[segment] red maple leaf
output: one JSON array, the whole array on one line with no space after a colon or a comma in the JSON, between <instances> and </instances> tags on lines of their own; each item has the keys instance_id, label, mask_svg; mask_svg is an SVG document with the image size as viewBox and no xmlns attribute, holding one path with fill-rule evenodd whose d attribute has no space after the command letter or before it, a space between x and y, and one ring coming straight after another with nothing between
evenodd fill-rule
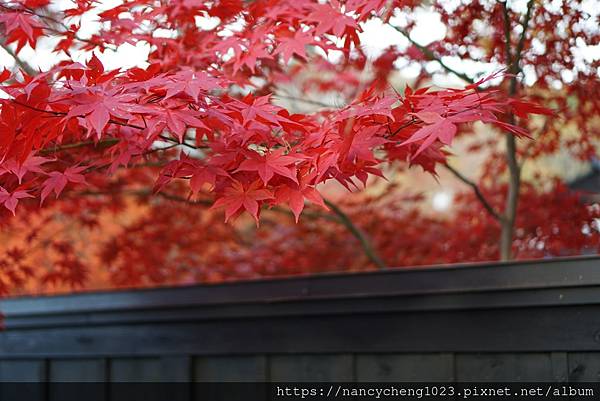
<instances>
[{"instance_id":1,"label":"red maple leaf","mask_svg":"<svg viewBox=\"0 0 600 401\"><path fill-rule=\"evenodd\" d=\"M32 198L33 196L24 190L16 190L12 192L8 192L8 191L1 187L0 188L0 203L4 205L4 207L10 211L15 215L15 211L17 206L20 199L27 198Z\"/></svg>"},{"instance_id":2,"label":"red maple leaf","mask_svg":"<svg viewBox=\"0 0 600 401\"><path fill-rule=\"evenodd\" d=\"M330 210L325 204L323 199L317 190L313 187L302 183L295 188L288 186L282 186L278 188L275 194L274 203L278 204L281 203L288 203L294 215L296 223L298 220L305 206L305 199L310 201L326 210Z\"/></svg>"},{"instance_id":3,"label":"red maple leaf","mask_svg":"<svg viewBox=\"0 0 600 401\"><path fill-rule=\"evenodd\" d=\"M314 40L311 34L301 31L296 31L293 37L279 37L279 44L273 53L274 54L282 54L284 63L288 63L291 58L295 55L305 60L306 58L306 46L312 44Z\"/></svg>"},{"instance_id":4,"label":"red maple leaf","mask_svg":"<svg viewBox=\"0 0 600 401\"><path fill-rule=\"evenodd\" d=\"M12 173L17 177L19 184L21 183L23 178L28 172L35 173L39 173L44 174L44 170L40 167L42 164L50 162L52 160L47 158L38 156L31 156L21 163L20 163L14 159L11 159L3 162L0 166L0 176L7 173Z\"/></svg>"},{"instance_id":5,"label":"red maple leaf","mask_svg":"<svg viewBox=\"0 0 600 401\"><path fill-rule=\"evenodd\" d=\"M84 177L81 173L87 169L87 166L78 166L74 167L69 167L63 172L54 171L49 173L49 178L42 183L41 204L51 192L54 192L57 198L64 189L68 182L84 184L86 182Z\"/></svg>"},{"instance_id":6,"label":"red maple leaf","mask_svg":"<svg viewBox=\"0 0 600 401\"><path fill-rule=\"evenodd\" d=\"M43 35L42 29L43 25L36 19L38 18L30 13L16 11L12 12L0 12L0 23L4 23L6 34L8 36L7 43L17 42L17 51L18 53L27 41L33 49L35 47L37 38Z\"/></svg>"},{"instance_id":7,"label":"red maple leaf","mask_svg":"<svg viewBox=\"0 0 600 401\"><path fill-rule=\"evenodd\" d=\"M196 170L193 174L190 180L190 187L193 195L197 195L197 194L205 183L211 185L209 186L214 187L218 176L229 177L229 174L222 168L209 165L205 165Z\"/></svg>"},{"instance_id":8,"label":"red maple leaf","mask_svg":"<svg viewBox=\"0 0 600 401\"><path fill-rule=\"evenodd\" d=\"M427 124L418 130L407 140L402 143L404 146L415 142L422 141L421 145L415 153L414 156L418 155L434 143L435 140L439 140L444 144L450 144L457 131L457 127L450 119L441 117L440 115L434 112L420 112L414 114L420 119Z\"/></svg>"},{"instance_id":9,"label":"red maple leaf","mask_svg":"<svg viewBox=\"0 0 600 401\"><path fill-rule=\"evenodd\" d=\"M313 12L307 16L307 21L315 22L317 23L315 31L316 35L322 35L326 33L333 33L335 36L342 37L347 27L353 30L358 29L356 21L352 18L343 14L328 4L315 4L313 7Z\"/></svg>"},{"instance_id":10,"label":"red maple leaf","mask_svg":"<svg viewBox=\"0 0 600 401\"><path fill-rule=\"evenodd\" d=\"M286 177L297 183L295 163L297 163L300 159L296 157L288 155L284 155L285 150L284 147L264 155L262 155L252 152L248 153L251 158L243 161L240 165L237 171L256 171L266 186L271 179L276 174Z\"/></svg>"},{"instance_id":11,"label":"red maple leaf","mask_svg":"<svg viewBox=\"0 0 600 401\"><path fill-rule=\"evenodd\" d=\"M131 102L139 96L132 94L126 94L120 93L119 89L109 89L104 86L99 86L91 89L87 92L74 96L72 100L76 105L68 111L66 118L80 117L84 117L89 126L95 131L98 138L101 138L105 128L109 122L112 116L117 118L128 119L132 117L130 111L137 106Z\"/></svg>"},{"instance_id":12,"label":"red maple leaf","mask_svg":"<svg viewBox=\"0 0 600 401\"><path fill-rule=\"evenodd\" d=\"M270 191L262 187L261 182L257 180L246 186L237 180L233 180L230 187L225 188L222 196L217 199L212 208L225 207L225 223L234 215L241 210L245 210L253 216L258 226L259 201L263 201L267 199L272 199L273 195Z\"/></svg>"}]
</instances>

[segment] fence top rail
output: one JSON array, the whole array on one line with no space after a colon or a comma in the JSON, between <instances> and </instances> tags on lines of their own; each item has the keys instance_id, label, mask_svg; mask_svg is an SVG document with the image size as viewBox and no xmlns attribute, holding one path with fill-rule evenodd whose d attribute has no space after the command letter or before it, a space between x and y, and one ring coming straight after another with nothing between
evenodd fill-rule
<instances>
[{"instance_id":1,"label":"fence top rail","mask_svg":"<svg viewBox=\"0 0 600 401\"><path fill-rule=\"evenodd\" d=\"M527 290L595 286L600 286L600 255L511 262L467 263L435 266L396 268L367 272L322 274L198 285L110 291L87 292L65 295L15 297L0 300L0 310L6 318L23 316L103 312L145 309L178 308L234 304L271 303L299 301L388 297Z\"/></svg>"}]
</instances>

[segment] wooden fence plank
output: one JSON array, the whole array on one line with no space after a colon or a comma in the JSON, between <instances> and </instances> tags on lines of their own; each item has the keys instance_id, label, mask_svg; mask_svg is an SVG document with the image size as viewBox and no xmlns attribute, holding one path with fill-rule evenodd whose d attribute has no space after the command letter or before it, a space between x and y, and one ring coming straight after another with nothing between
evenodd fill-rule
<instances>
[{"instance_id":1,"label":"wooden fence plank","mask_svg":"<svg viewBox=\"0 0 600 401\"><path fill-rule=\"evenodd\" d=\"M455 354L456 377L457 381L471 381L475 382L498 381L553 381L554 377L552 369L551 353L516 353L512 354L504 353L488 353L484 354Z\"/></svg>"},{"instance_id":2,"label":"wooden fence plank","mask_svg":"<svg viewBox=\"0 0 600 401\"><path fill-rule=\"evenodd\" d=\"M198 357L194 359L194 382L259 382L268 380L267 373L267 362L265 356L241 356L228 356Z\"/></svg>"},{"instance_id":3,"label":"wooden fence plank","mask_svg":"<svg viewBox=\"0 0 600 401\"><path fill-rule=\"evenodd\" d=\"M160 358L150 357L144 358L115 358L110 360L110 384L109 401L130 401L132 394L136 395L137 399L143 399L147 401L159 401L164 399L164 395L156 391L157 387L145 386L141 386L136 383L143 382L160 382L162 377L163 370Z\"/></svg>"},{"instance_id":4,"label":"wooden fence plank","mask_svg":"<svg viewBox=\"0 0 600 401\"><path fill-rule=\"evenodd\" d=\"M348 354L328 355L301 355L293 354L291 355L274 355L269 357L269 368L271 381L278 382L307 382L354 381L354 360L353 356Z\"/></svg>"},{"instance_id":5,"label":"wooden fence plank","mask_svg":"<svg viewBox=\"0 0 600 401\"><path fill-rule=\"evenodd\" d=\"M44 359L18 360L12 360L0 360L0 381L9 382L31 382L44 381L46 377L46 363Z\"/></svg>"},{"instance_id":6,"label":"wooden fence plank","mask_svg":"<svg viewBox=\"0 0 600 401\"><path fill-rule=\"evenodd\" d=\"M568 354L568 359L569 381L576 382L582 382L589 381L596 382L600 381L600 352L572 352Z\"/></svg>"},{"instance_id":7,"label":"wooden fence plank","mask_svg":"<svg viewBox=\"0 0 600 401\"><path fill-rule=\"evenodd\" d=\"M242 386L233 384L236 382L240 383L251 382L264 382L268 380L267 363L266 357L261 355L251 356L231 355L233 356L223 356L201 357L194 358L194 382L199 384L194 386L194 400L224 401L248 399L249 395L245 392L246 388ZM262 388L257 386L255 395L256 399L267 400L266 387ZM228 387L227 394L223 394L223 384L218 383L233 383ZM209 383L217 383L213 388Z\"/></svg>"},{"instance_id":8,"label":"wooden fence plank","mask_svg":"<svg viewBox=\"0 0 600 401\"><path fill-rule=\"evenodd\" d=\"M91 359L55 359L49 361L49 379L48 392L50 401L79 401L84 393L86 401L105 401L107 397L107 392L108 384L104 383L107 379L106 375L107 371L107 363L105 359L101 358L95 358ZM90 382L96 382L92 388Z\"/></svg>"},{"instance_id":9,"label":"wooden fence plank","mask_svg":"<svg viewBox=\"0 0 600 401\"><path fill-rule=\"evenodd\" d=\"M173 305L170 299L164 300L165 304L154 308L139 309L128 307L94 311L75 311L71 313L56 313L53 309L47 313L29 314L25 308L6 316L4 321L6 330L34 329L45 329L59 327L103 326L108 325L116 326L124 324L168 324L174 322L199 322L208 320L225 319L274 318L308 316L320 317L351 313L356 314L426 312L461 310L478 310L542 307L543 306L559 306L600 305L600 286L587 286L471 292L425 292L421 294L382 297L375 294L363 293L345 298L328 298L316 300L289 300L283 299L276 302L257 302L196 305L192 307ZM148 290L141 292L157 302L153 293ZM53 304L56 299L46 299L45 302ZM10 305L15 306L20 300L14 299ZM0 299L0 310L4 311L2 302Z\"/></svg>"},{"instance_id":10,"label":"wooden fence plank","mask_svg":"<svg viewBox=\"0 0 600 401\"><path fill-rule=\"evenodd\" d=\"M552 352L551 355L553 378L555 382L567 382L569 377L568 356L567 352Z\"/></svg>"},{"instance_id":11,"label":"wooden fence plank","mask_svg":"<svg viewBox=\"0 0 600 401\"><path fill-rule=\"evenodd\" d=\"M516 262L505 266L477 265L461 268L379 272L355 275L336 275L207 286L54 297L40 297L0 301L0 310L5 312L7 329L0 332L0 380L56 380L61 377L84 378L94 375L92 365L78 369L68 358L109 359L105 376L113 382L155 380L185 381L236 380L311 381L394 380L600 380L600 258L580 258L547 262ZM148 401L158 394L148 394Z\"/></svg>"},{"instance_id":12,"label":"wooden fence plank","mask_svg":"<svg viewBox=\"0 0 600 401\"><path fill-rule=\"evenodd\" d=\"M49 361L49 381L48 392L50 401L80 401L84 393L86 401L106 401L107 397L107 390L108 386L105 382L107 379L107 359L99 358L91 359L55 359ZM90 391L90 384L82 384L85 382L96 382L97 384L93 386L94 391Z\"/></svg>"},{"instance_id":13,"label":"wooden fence plank","mask_svg":"<svg viewBox=\"0 0 600 401\"><path fill-rule=\"evenodd\" d=\"M167 382L190 382L192 379L192 357L185 355L180 355L176 356L166 356L160 358L161 372L161 380Z\"/></svg>"},{"instance_id":14,"label":"wooden fence plank","mask_svg":"<svg viewBox=\"0 0 600 401\"><path fill-rule=\"evenodd\" d=\"M356 356L356 363L357 381L376 382L401 382L405 381L409 382L419 381L442 382L450 382L454 380L454 362L453 355L449 353L433 354L361 354Z\"/></svg>"},{"instance_id":15,"label":"wooden fence plank","mask_svg":"<svg viewBox=\"0 0 600 401\"><path fill-rule=\"evenodd\" d=\"M106 380L106 360L101 358L81 359L56 359L50 360L49 369L49 381L66 382L98 382Z\"/></svg>"},{"instance_id":16,"label":"wooden fence plank","mask_svg":"<svg viewBox=\"0 0 600 401\"><path fill-rule=\"evenodd\" d=\"M119 358L111 359L110 364L110 380L113 382L134 382L159 381L163 372L160 358L147 358Z\"/></svg>"},{"instance_id":17,"label":"wooden fence plank","mask_svg":"<svg viewBox=\"0 0 600 401\"><path fill-rule=\"evenodd\" d=\"M0 360L0 400L39 401L45 401L47 393L45 384L47 372L47 363L44 359L32 360Z\"/></svg>"}]
</instances>

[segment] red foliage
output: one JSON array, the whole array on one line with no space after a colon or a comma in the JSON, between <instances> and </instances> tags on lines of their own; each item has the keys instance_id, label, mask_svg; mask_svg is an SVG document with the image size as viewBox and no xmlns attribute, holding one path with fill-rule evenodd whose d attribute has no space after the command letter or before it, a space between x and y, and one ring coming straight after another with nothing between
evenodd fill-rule
<instances>
[{"instance_id":1,"label":"red foliage","mask_svg":"<svg viewBox=\"0 0 600 401\"><path fill-rule=\"evenodd\" d=\"M125 210L138 215L98 242L100 262L112 266L109 282L122 285L208 280L306 272L345 266L368 269L373 261L357 255L361 250L336 221L302 221L297 226L272 216L290 211L297 223L307 200L320 207L309 212L320 215L329 210L322 198L323 183L334 181L352 191L392 166L397 171L415 164L435 175L437 166L445 165L453 139L472 134L474 123L486 123L508 135L537 138L518 150L518 156L536 159L567 147L582 159L595 154L594 142L598 133L597 61L583 67L573 62L575 43L597 43L599 33L583 26L588 16L577 1L559 8L532 6L525 15L489 2L469 1L450 9L440 2L433 6L448 27L446 39L426 47L414 43L403 51L392 46L372 62L361 47L362 24L375 17L388 24L395 11L407 13L409 29L418 1L355 0L318 2L313 0L223 1L204 2L131 0L106 11L90 0L78 0L72 8L60 11L54 1L0 0L0 32L18 53L26 45L35 48L42 36L54 37L53 50L68 58L46 71L4 71L0 76L5 98L0 98L0 207L1 226L23 229L21 248L7 248L0 288L22 287L25 279L34 275L47 284L83 285L93 270L73 242L40 234L58 215L68 234L83 227L93 231L106 229L99 216L121 216ZM498 257L498 224L471 193L459 196L453 218L433 217L401 195L387 191L376 200L359 194L341 203L353 222L368 234L387 265L399 265L491 259ZM515 257L538 257L594 249L597 210L585 206L556 182L550 190L524 182L514 242ZM386 83L397 59L407 57L417 64L453 55L505 66L512 74L530 66L538 77L534 86L524 87L509 74L496 73L457 89L409 88L399 92ZM273 100L282 85L290 82L296 75L305 91L339 91L347 105L302 113L290 111ZM103 52L126 43L150 45L149 66L109 71L95 54L84 65L73 60L72 53L81 50ZM494 140L482 144L473 134L475 148L487 150L491 155L478 184L495 208L501 211L506 185L500 178L506 169ZM231 226L214 223L220 213L189 207L189 203L224 208L226 221L245 212L263 226L250 241L238 232L244 221ZM35 248L52 249L48 272L37 274L22 261L34 257ZM102 27L89 38L80 36L81 16L96 11ZM547 52L535 51L533 35L525 35L530 20ZM567 140L560 130L572 124L579 129L581 141ZM567 40L556 33L559 25L584 27L570 30ZM531 114L546 116L542 133ZM560 210L572 207L571 227ZM562 216L554 226L544 221L556 213ZM567 70L577 77L569 83L560 72ZM336 63L321 54L341 54ZM201 20L213 20L216 25L206 29ZM372 66L374 74L367 78L361 75ZM126 203L133 194L139 206ZM562 119L554 119L554 109L560 110ZM476 27L484 21L488 30Z\"/></svg>"}]
</instances>

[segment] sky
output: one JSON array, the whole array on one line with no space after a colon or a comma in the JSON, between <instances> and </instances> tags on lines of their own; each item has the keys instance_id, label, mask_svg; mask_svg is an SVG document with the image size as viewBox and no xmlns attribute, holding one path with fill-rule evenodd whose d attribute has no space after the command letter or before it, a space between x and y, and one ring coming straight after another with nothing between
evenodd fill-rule
<instances>
[{"instance_id":1,"label":"sky","mask_svg":"<svg viewBox=\"0 0 600 401\"><path fill-rule=\"evenodd\" d=\"M401 49L409 45L408 40L391 26L383 23L378 19L373 19L363 24L362 28L361 41L368 56L375 58L393 44ZM149 45L140 43L135 46L130 44L123 44L115 51L108 50L101 54L97 54L107 69L128 68L136 66L145 67L149 51ZM411 32L411 38L421 45L426 45L444 38L446 29L438 14L425 7L416 12L416 25ZM48 70L60 57L51 52L48 41L53 39L43 39L35 52L27 45L18 55L35 68ZM499 65L477 63L469 60L461 60L457 57L444 57L444 62L450 66L464 72L469 75L489 74L501 68ZM121 4L122 0L100 0L98 9L95 14L87 13L81 22L80 36L87 37L98 31L100 25L96 18L97 13ZM585 46L579 45L577 51L576 63L581 65L600 58L600 44L595 46ZM420 67L417 63L408 64L399 62L397 65L401 70L402 75L409 79L418 75ZM596 0L585 0L582 8L592 15L597 15L600 11ZM0 67L14 67L14 60L8 53L0 48ZM517 11L523 12L528 0L515 0L510 2L510 7ZM90 52L74 52L74 60L84 63L90 56ZM73 7L69 0L61 0L53 3L57 9ZM390 20L391 24L400 26L404 23L402 15L397 15ZM441 67L434 61L425 66L431 72L441 71ZM545 7L559 6L557 0L545 1ZM535 81L535 77L525 71L525 82ZM459 0L447 0L447 6L452 9ZM208 26L215 22L203 18L199 23ZM446 82L453 78L444 77L444 85L461 82ZM564 78L568 80L573 74L566 70ZM538 45L534 42L534 51L544 51ZM590 24L594 24L594 18L590 18Z\"/></svg>"}]
</instances>

